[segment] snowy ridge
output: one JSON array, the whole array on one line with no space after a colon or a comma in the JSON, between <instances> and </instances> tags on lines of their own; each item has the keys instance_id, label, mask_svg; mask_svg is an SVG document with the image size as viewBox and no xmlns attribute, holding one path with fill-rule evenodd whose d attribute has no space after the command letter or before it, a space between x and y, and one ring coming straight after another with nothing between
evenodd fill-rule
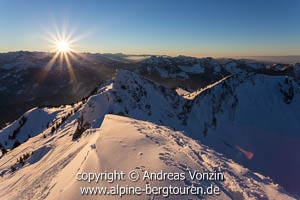
<instances>
[{"instance_id":1,"label":"snowy ridge","mask_svg":"<svg viewBox=\"0 0 300 200\"><path fill-rule=\"evenodd\" d=\"M153 172L162 170L166 172L184 172L197 170L202 172L220 170L226 178L223 182L200 182L188 180L180 182L151 181L151 185L166 186L170 184L181 186L188 186L192 184L205 187L209 184L217 184L221 190L221 196L214 196L214 199L295 199L290 196L279 186L275 184L268 178L252 172L217 153L209 148L196 142L180 133L166 127L143 121L112 115L106 115L100 128L87 130L79 141L73 143L70 133L74 130L73 121L56 133L45 138L37 136L28 141L3 158L0 167L1 174L0 181L0 193L1 197L8 200L17 199L86 199L86 196L79 195L79 186L88 186L87 183L76 181L76 173L93 171L100 172L106 170L123 170L127 172L133 169L143 171L148 170ZM22 166L12 174L7 170L15 161L13 153L28 152L29 146L32 153ZM123 196L123 199L137 199L146 198L146 196ZM107 199L108 196L89 196L89 199ZM90 186L106 186L105 182L88 184ZM190 199L202 199L206 196L190 196ZM122 185L133 184L130 182L117 182ZM171 196L171 199L182 199L182 197ZM141 185L146 184L140 180L137 184ZM117 197L112 195L112 199L120 199ZM164 199L156 195L155 199Z\"/></svg>"},{"instance_id":2,"label":"snowy ridge","mask_svg":"<svg viewBox=\"0 0 300 200\"><path fill-rule=\"evenodd\" d=\"M23 142L25 141L32 136L39 134L42 130L46 128L48 123L49 123L57 117L63 110L63 109L62 109L35 108L27 112L21 117L17 120L0 131L0 141L6 143L3 146L10 149L16 141Z\"/></svg>"},{"instance_id":3,"label":"snowy ridge","mask_svg":"<svg viewBox=\"0 0 300 200\"><path fill-rule=\"evenodd\" d=\"M280 166L281 161L286 159L286 154L293 154L297 149L298 145L293 146L293 150L287 147L291 141L300 130L298 124L300 105L300 97L299 86L292 77L284 76L271 76L252 73L244 74L239 74L225 78L215 84L210 86L194 95L192 99L187 99L177 94L173 91L160 86L131 72L122 70L118 72L116 78L111 86L112 90L106 90L108 94L97 94L101 96L106 95L107 97L98 97L96 98L109 99L109 108L105 111L112 113L168 126L174 129L184 131L188 136L200 140L231 158L235 158L248 167L259 169L262 164L264 166L261 172L268 173L268 175L286 183L290 180L289 176L281 176L282 170ZM104 116L102 112L96 111L92 117L83 117L83 119L88 118L88 124L92 124L99 125ZM235 150L241 148L251 151L254 157L250 164L243 158L239 157L240 151ZM297 173L297 167L300 163L298 157L292 157L289 161L292 165L288 167L291 175ZM270 156L269 148L274 149L272 153L275 153L276 157L267 164L263 164L265 157ZM100 101L94 101L89 107L100 107L107 104ZM294 178L292 186L296 192L299 182ZM90 116L93 112L93 108L87 112ZM234 150L228 146L228 143L235 148ZM283 147L279 149L275 147L279 146L278 145ZM101 116L95 116L100 113L102 113ZM93 122L89 119L96 120Z\"/></svg>"},{"instance_id":4,"label":"snowy ridge","mask_svg":"<svg viewBox=\"0 0 300 200\"><path fill-rule=\"evenodd\" d=\"M264 123L264 128L269 129L273 127L275 131L280 127L271 126L275 119L279 122L281 118L280 115L275 115L270 113L285 113L287 121L293 125L288 127L297 130L296 122L298 113L297 111L300 107L300 92L299 85L295 82L293 78L278 76L271 76L255 74L242 74L229 77L211 87L208 88L199 93L194 99L191 111L192 118L190 118L190 123L200 125L192 121L195 120L199 120L204 124L208 122L205 119L217 120L217 116L228 115L223 119L232 120L240 120L247 116L247 120L252 117L254 117L253 122L258 123L262 123L262 121L258 120L255 113L259 113ZM281 126L281 129L286 128L281 122L276 125ZM241 112L241 116L236 116ZM272 120L269 118L273 115Z\"/></svg>"},{"instance_id":5,"label":"snowy ridge","mask_svg":"<svg viewBox=\"0 0 300 200\"><path fill-rule=\"evenodd\" d=\"M30 110L20 117L20 118L1 130L0 131L0 150L5 149L5 150L12 149L25 142L32 137L42 133L46 130L53 132L69 117L75 113L80 107L82 103L78 103L71 106L63 106L56 108L34 108Z\"/></svg>"},{"instance_id":6,"label":"snowy ridge","mask_svg":"<svg viewBox=\"0 0 300 200\"><path fill-rule=\"evenodd\" d=\"M193 92L186 94L183 95L184 98L192 100L193 99L198 95L206 90L207 90L217 85L218 84L222 83L222 82L232 76L230 75L227 76L212 84L210 84L203 88L201 88Z\"/></svg>"},{"instance_id":7,"label":"snowy ridge","mask_svg":"<svg viewBox=\"0 0 300 200\"><path fill-rule=\"evenodd\" d=\"M175 91L167 89L141 77L135 73L124 70L118 70L116 77L113 83L100 90L100 92L90 97L87 101L82 110L81 115L83 121L82 126L86 127L99 127L106 113L111 113L128 116L132 117L132 118L145 120L161 124L174 125L179 124L177 116L185 99L177 95Z\"/></svg>"},{"instance_id":8,"label":"snowy ridge","mask_svg":"<svg viewBox=\"0 0 300 200\"><path fill-rule=\"evenodd\" d=\"M110 144L110 136L114 135L116 140L126 142L124 136L131 144L138 144L131 149L139 152L148 151L154 152L153 159L163 161L156 166L175 161L172 165L165 168L169 170L175 166L179 170L185 170L179 163L186 159L186 167L198 169L211 169L219 165L232 178L222 185L224 194L221 199L232 198L252 199L265 198L271 199L278 195L285 199L289 199L283 189L273 184L271 180L261 175L257 175L209 149L182 135L183 133L208 145L232 158L236 158L237 151L232 148L251 150L254 155L253 161L249 167L256 169L268 155L267 149L279 141L284 141L283 135L294 136L300 131L298 124L300 105L300 97L299 86L292 77L262 75L253 73L237 74L226 78L194 95L194 99L187 99L179 95L174 91L161 86L132 72L119 69L114 80L109 82L98 89L96 93L75 105L58 108L39 108L26 113L26 123L22 118L0 131L2 149L10 150L0 157L0 162L0 195L5 195L6 199L45 199L62 198L66 196L75 198L74 190L65 190L61 195L57 185L66 185L72 188L79 186L73 180L75 174L68 174L69 170L84 169L101 169L97 161L94 165L90 160L96 159L102 164L101 159L110 157L121 158L125 157L123 148L130 146L119 143ZM161 148L148 144L152 138L148 133L147 146L139 145L140 137L136 135L148 127L158 127L151 134L156 137L155 141L163 146L168 144L172 151L159 155ZM274 159L265 165L264 172L274 168L272 176L282 181L286 180L275 176L283 170L274 166L278 160ZM16 129L18 124L22 125L16 137L22 144L11 149L14 141L7 137ZM11 188L26 184L18 179L23 176L27 176L28 186L16 194L8 192ZM282 159L290 150L283 148L274 151ZM212 152L205 160L205 155L191 151L195 149ZM141 127L137 130L130 126L122 126L123 122L127 124L137 124ZM26 159L16 163L16 158L26 153ZM255 142L248 144L256 139L267 142L257 146ZM124 162L120 167L142 167L133 165ZM113 146L118 153L113 155L108 149ZM292 162L297 168L299 159L293 158ZM129 117L128 119L114 116L106 114L115 114ZM23 175L31 171L35 172L37 176ZM41 182L33 191L29 186ZM28 130L33 131L31 137L27 139ZM297 173L291 164L290 171L295 174ZM97 150L91 150L91 145L95 145ZM100 139L98 135L104 135L104 139ZM117 165L112 163L108 168ZM173 144L171 138L177 141ZM256 131L250 128L257 127ZM176 157L177 153L183 156ZM281 116L286 116L283 121ZM103 151L106 146L108 151ZM128 130L127 134L122 130ZM298 184L295 179L294 185Z\"/></svg>"},{"instance_id":9,"label":"snowy ridge","mask_svg":"<svg viewBox=\"0 0 300 200\"><path fill-rule=\"evenodd\" d=\"M299 123L300 113L300 93L299 86L291 77L259 75L260 74L240 74L232 77L201 93L194 99L193 103L186 106L188 111L185 120L187 131L191 136L199 138L204 143L223 153L229 157L238 160L246 166L259 171L264 174L268 175L287 186L295 192L299 191L300 184L293 175L298 173L298 168L300 165L300 160L294 153L299 152L298 135L300 131ZM241 147L251 152L254 156L251 162L241 158L237 150L233 150L237 148ZM282 168L287 169L286 176L282 175ZM266 162L265 157L272 157ZM290 163L287 167L285 163Z\"/></svg>"}]
</instances>

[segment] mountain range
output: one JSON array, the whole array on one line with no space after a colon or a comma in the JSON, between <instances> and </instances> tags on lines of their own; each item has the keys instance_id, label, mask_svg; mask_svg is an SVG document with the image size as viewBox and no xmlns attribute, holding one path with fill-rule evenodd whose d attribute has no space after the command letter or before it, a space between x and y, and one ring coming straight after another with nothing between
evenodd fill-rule
<instances>
[{"instance_id":1,"label":"mountain range","mask_svg":"<svg viewBox=\"0 0 300 200\"><path fill-rule=\"evenodd\" d=\"M8 59L8 55L0 56L1 96L5 97L1 104L5 110L7 104L18 101L11 106L23 105L21 111L31 106L36 106L0 130L0 195L7 199L81 199L76 195L81 184L74 181L74 173L81 171L112 169L116 168L121 169L156 170L160 169L180 171L195 170L213 170L217 168L228 177L224 182L216 183L221 189L221 195L214 198L225 199L297 199L299 194L300 182L297 178L300 160L296 153L300 150L299 122L300 116L300 68L300 64L267 64L254 61L206 58L155 56L148 57L141 60L131 60L123 55L101 55L87 54L90 58L75 62L73 66L80 89L70 94L68 100L59 98L63 95L67 96L74 84L58 89L68 78L67 69L54 65L46 77L58 79L50 84L44 81L38 86L45 94L32 90L34 73L42 73L45 69L41 65L48 62L50 57L47 53L18 52L19 56ZM199 184L204 186L208 183L196 182L182 182L183 185ZM27 96L32 98L33 104L27 104ZM57 92L57 102L52 94L55 88ZM36 95L41 95L41 102L36 100ZM25 87L23 93L19 92L19 87ZM8 100L17 95L21 95L15 100ZM201 195L190 198L201 199ZM58 78L62 73L66 78Z\"/></svg>"}]
</instances>

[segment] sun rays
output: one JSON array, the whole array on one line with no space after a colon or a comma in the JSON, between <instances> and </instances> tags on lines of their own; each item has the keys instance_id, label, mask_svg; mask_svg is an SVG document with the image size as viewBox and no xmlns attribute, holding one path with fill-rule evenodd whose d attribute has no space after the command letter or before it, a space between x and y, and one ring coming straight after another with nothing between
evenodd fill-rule
<instances>
[{"instance_id":1,"label":"sun rays","mask_svg":"<svg viewBox=\"0 0 300 200\"><path fill-rule=\"evenodd\" d=\"M74 29L68 33L65 25L60 30L55 24L53 31L47 31L43 38L50 44L51 51L50 49L50 55L51 57L45 68L45 73L42 79L44 79L52 68L56 67L62 71L66 68L69 74L70 80L74 85L77 81L76 76L74 72L74 68L73 63L79 61L79 59L87 59L83 54L80 54L76 48L76 43L86 36L86 34L79 35L75 36L74 33Z\"/></svg>"}]
</instances>

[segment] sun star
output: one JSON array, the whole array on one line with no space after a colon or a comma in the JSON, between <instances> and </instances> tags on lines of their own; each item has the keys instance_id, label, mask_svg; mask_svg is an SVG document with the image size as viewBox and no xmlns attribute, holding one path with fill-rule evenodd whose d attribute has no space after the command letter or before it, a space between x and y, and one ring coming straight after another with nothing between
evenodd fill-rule
<instances>
[{"instance_id":1,"label":"sun star","mask_svg":"<svg viewBox=\"0 0 300 200\"><path fill-rule=\"evenodd\" d=\"M55 23L52 31L46 31L45 35L42 36L45 40L49 42L51 50L50 51L51 58L45 67L45 72L41 79L42 81L46 77L49 71L54 67L61 70L62 73L66 68L72 81L75 85L77 82L73 64L81 60L88 60L89 58L83 54L79 53L76 47L76 43L88 35L88 32L78 35L74 35L76 29L71 29L71 32L67 31L68 29L66 25L63 25L60 30Z\"/></svg>"},{"instance_id":2,"label":"sun star","mask_svg":"<svg viewBox=\"0 0 300 200\"><path fill-rule=\"evenodd\" d=\"M53 49L50 51L54 53L52 57L47 64L45 74L46 77L49 70L50 71L53 66L58 66L61 70L65 67L66 67L69 73L71 79L73 83L76 83L76 78L72 64L71 60L72 61L76 62L78 59L78 57L82 58L83 56L74 49L74 43L80 39L77 37L72 37L72 34L68 34L64 31L61 32L57 31L55 35L55 33L48 33L48 37L46 37L46 40L50 42Z\"/></svg>"},{"instance_id":3,"label":"sun star","mask_svg":"<svg viewBox=\"0 0 300 200\"><path fill-rule=\"evenodd\" d=\"M68 41L60 40L62 41L58 41L56 45L57 51L62 52L68 52L72 49L70 49L70 45Z\"/></svg>"}]
</instances>

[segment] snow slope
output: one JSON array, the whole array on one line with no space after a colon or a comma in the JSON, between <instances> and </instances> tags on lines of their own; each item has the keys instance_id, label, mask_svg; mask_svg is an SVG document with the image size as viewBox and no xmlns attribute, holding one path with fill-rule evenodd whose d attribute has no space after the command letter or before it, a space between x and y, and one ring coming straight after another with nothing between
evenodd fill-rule
<instances>
[{"instance_id":1,"label":"snow slope","mask_svg":"<svg viewBox=\"0 0 300 200\"><path fill-rule=\"evenodd\" d=\"M25 142L32 137L41 134L45 131L51 131L49 132L57 131L65 122L69 117L74 118L74 115L76 115L77 110L81 108L83 102L80 102L73 105L69 105L52 108L34 108L28 111L18 119L10 124L4 128L0 130L0 149L5 148L6 150L16 148L14 147L19 146L15 144L20 144Z\"/></svg>"},{"instance_id":2,"label":"snow slope","mask_svg":"<svg viewBox=\"0 0 300 200\"><path fill-rule=\"evenodd\" d=\"M56 108L35 108L30 110L17 120L12 123L0 131L0 141L3 147L7 149L11 149L14 143L17 141L21 143L25 142L29 138L37 135L41 133L44 129L48 128L47 126L57 118L61 117L63 115L71 109L71 105L66 107ZM13 136L15 131L15 136Z\"/></svg>"},{"instance_id":3,"label":"snow slope","mask_svg":"<svg viewBox=\"0 0 300 200\"><path fill-rule=\"evenodd\" d=\"M103 93L97 94L88 101L83 110L87 109L87 112L82 112L85 127L96 127L100 125L105 113L101 111L104 107L106 112L127 116L137 119L149 121L183 131L192 138L197 139L233 159L254 170L270 176L297 194L300 183L294 175L299 173L300 160L295 153L300 151L300 139L298 135L300 131L299 123L300 115L300 94L299 86L292 77L280 76L273 76L251 73L229 76L203 89L182 97L173 91L160 86L131 72L122 70L117 73L116 80L109 86L112 88ZM235 146L251 152L254 156L249 162L241 153ZM104 99L105 103L99 100L91 100L95 98ZM265 157L269 158L267 163Z\"/></svg>"},{"instance_id":4,"label":"snow slope","mask_svg":"<svg viewBox=\"0 0 300 200\"><path fill-rule=\"evenodd\" d=\"M56 108L51 111L42 109L45 116L36 115L31 110L32 115L27 120L20 129L18 134L20 141L25 143L15 148L0 158L0 173L6 182L15 185L14 178L10 171L12 166L17 169L16 175L25 168L16 162L17 157L27 152L36 152L42 160L48 154L53 154L52 164L47 169L35 173L42 173L56 174L66 166L87 143L91 146L89 137L84 137L87 133L98 132L107 114L114 114L126 116L137 120L148 121L159 126L163 125L172 130L177 130L192 138L196 139L253 170L272 177L281 184L288 187L292 192L297 193L300 184L297 178L298 170L300 162L297 153L299 149L299 121L300 97L299 86L292 77L266 75L251 73L236 74L225 78L199 91L195 92L188 98L179 95L174 91L161 86L132 72L119 69L114 80L108 82L102 86L90 97L72 106ZM1 130L4 139L0 141L9 150L13 143L8 140L8 135L12 133L19 122L15 123ZM33 136L38 135L26 141L21 139L28 134L26 126L30 127L30 121L35 121L35 125L29 130L35 130ZM40 193L47 192L50 179L38 189ZM28 183L32 183L36 180L28 179ZM34 158L31 162L36 163L38 159ZM61 151L65 157L60 157ZM24 195L34 195L23 192ZM54 125L56 130L51 131ZM241 189L247 189L241 185ZM25 145L27 151L23 150ZM98 158L95 154L93 158ZM64 140L60 138L68 138Z\"/></svg>"},{"instance_id":5,"label":"snow slope","mask_svg":"<svg viewBox=\"0 0 300 200\"><path fill-rule=\"evenodd\" d=\"M150 121L159 124L165 124L174 128L180 127L178 116L181 111L181 106L186 100L171 89L167 89L135 74L135 73L124 70L118 70L114 81L98 91L99 92L88 99L81 112L82 122L82 127L98 127L101 123L105 114L110 113L121 115L129 116L136 119L140 119Z\"/></svg>"},{"instance_id":6,"label":"snow slope","mask_svg":"<svg viewBox=\"0 0 300 200\"><path fill-rule=\"evenodd\" d=\"M218 170L224 173L225 181L219 182L204 181L204 182L179 181L171 183L167 181L152 181L151 185L162 186L168 186L172 184L179 186L192 185L207 187L208 184L218 185L221 190L221 196L214 196L215 199L295 199L290 196L279 186L260 174L254 173L226 158L207 147L198 143L182 134L166 127L143 121L112 115L106 115L101 127L86 130L81 139L76 142L72 141L72 133L75 121L70 122L55 134L45 138L38 136L32 138L2 158L0 168L0 195L2 199L87 199L87 196L80 196L80 187L96 185L76 180L76 173L81 172L100 172L106 170L122 170L126 172L133 169L139 170L141 172L146 171L186 172L190 170L197 170L201 172ZM18 153L28 151L28 147L33 153L21 168L13 173L9 172L9 168L14 162ZM120 199L116 196L101 196L89 196L88 199ZM135 182L123 181L118 183L122 185L130 184L145 185L142 181ZM146 199L146 195L141 196L123 196L123 199ZM181 196L173 196L169 199L182 199ZM203 199L202 197L190 196L190 199ZM155 196L150 199L165 199L160 196ZM109 184L101 182L96 186L104 186ZM212 199L207 195L206 199Z\"/></svg>"},{"instance_id":7,"label":"snow slope","mask_svg":"<svg viewBox=\"0 0 300 200\"><path fill-rule=\"evenodd\" d=\"M275 76L271 76L252 74L243 74L231 77L196 96L189 108L190 112L186 116L187 132L194 137L198 137L202 142L208 145L254 170L270 176L295 192L299 192L300 184L295 175L299 174L300 160L296 152L300 152L300 138L299 134L300 130L299 122L300 116L300 93L299 86L291 77ZM228 143L232 146L239 146L253 153L254 155L253 159L249 161L240 156L238 151L228 148Z\"/></svg>"}]
</instances>

